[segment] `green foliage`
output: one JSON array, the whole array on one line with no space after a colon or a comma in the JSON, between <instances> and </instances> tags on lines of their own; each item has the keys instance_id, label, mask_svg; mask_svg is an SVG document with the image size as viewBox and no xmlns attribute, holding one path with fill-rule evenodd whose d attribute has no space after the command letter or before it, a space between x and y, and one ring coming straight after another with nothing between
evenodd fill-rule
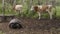
<instances>
[{"instance_id":1,"label":"green foliage","mask_svg":"<svg viewBox=\"0 0 60 34\"><path fill-rule=\"evenodd\" d=\"M1 31L0 30L0 34L7 34L5 33Z\"/></svg>"},{"instance_id":2,"label":"green foliage","mask_svg":"<svg viewBox=\"0 0 60 34\"><path fill-rule=\"evenodd\" d=\"M24 3L25 4L21 4L23 5L22 13L23 17L36 18L38 18L38 14L36 12L32 11L30 11L30 6L29 8L30 4L30 0L26 0ZM5 14L13 14L18 15L18 13L13 10L12 9L12 5L8 3L5 4L8 5L8 8L5 8ZM56 17L60 16L60 6L56 6ZM45 13L41 15L43 16L41 17L45 18L49 17L48 14L49 13ZM2 14L2 3L0 3L0 14ZM39 2L37 0L33 0L33 4L37 4ZM19 3L23 3L21 2L23 0L17 0L18 5ZM42 3L45 3L46 0L42 0ZM55 9L52 10L55 11ZM3 12L4 12L4 11L3 10Z\"/></svg>"},{"instance_id":3,"label":"green foliage","mask_svg":"<svg viewBox=\"0 0 60 34\"><path fill-rule=\"evenodd\" d=\"M57 13L56 16L60 16L60 6L57 6L56 9L57 12L55 13Z\"/></svg>"}]
</instances>

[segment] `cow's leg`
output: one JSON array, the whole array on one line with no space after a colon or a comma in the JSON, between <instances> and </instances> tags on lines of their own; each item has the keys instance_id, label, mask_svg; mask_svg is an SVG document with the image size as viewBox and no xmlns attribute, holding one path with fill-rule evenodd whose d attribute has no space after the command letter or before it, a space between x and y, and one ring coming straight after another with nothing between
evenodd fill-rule
<instances>
[{"instance_id":1,"label":"cow's leg","mask_svg":"<svg viewBox=\"0 0 60 34\"><path fill-rule=\"evenodd\" d=\"M21 8L20 11L20 16L23 17L23 12Z\"/></svg>"},{"instance_id":2,"label":"cow's leg","mask_svg":"<svg viewBox=\"0 0 60 34\"><path fill-rule=\"evenodd\" d=\"M52 19L52 13L50 13L50 19Z\"/></svg>"},{"instance_id":3,"label":"cow's leg","mask_svg":"<svg viewBox=\"0 0 60 34\"><path fill-rule=\"evenodd\" d=\"M37 12L39 16L39 19L41 19L41 13L39 12Z\"/></svg>"},{"instance_id":4,"label":"cow's leg","mask_svg":"<svg viewBox=\"0 0 60 34\"><path fill-rule=\"evenodd\" d=\"M20 15L20 10L18 10L18 15Z\"/></svg>"},{"instance_id":5,"label":"cow's leg","mask_svg":"<svg viewBox=\"0 0 60 34\"><path fill-rule=\"evenodd\" d=\"M52 19L53 13L54 12L48 11L49 15L50 15L50 19Z\"/></svg>"}]
</instances>

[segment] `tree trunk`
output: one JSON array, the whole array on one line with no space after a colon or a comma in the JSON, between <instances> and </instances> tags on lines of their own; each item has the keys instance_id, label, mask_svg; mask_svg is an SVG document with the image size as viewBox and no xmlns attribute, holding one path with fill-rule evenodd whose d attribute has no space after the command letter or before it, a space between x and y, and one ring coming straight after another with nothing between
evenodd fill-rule
<instances>
[{"instance_id":1,"label":"tree trunk","mask_svg":"<svg viewBox=\"0 0 60 34\"><path fill-rule=\"evenodd\" d=\"M2 0L2 11L3 17L5 14L5 5L4 0Z\"/></svg>"}]
</instances>

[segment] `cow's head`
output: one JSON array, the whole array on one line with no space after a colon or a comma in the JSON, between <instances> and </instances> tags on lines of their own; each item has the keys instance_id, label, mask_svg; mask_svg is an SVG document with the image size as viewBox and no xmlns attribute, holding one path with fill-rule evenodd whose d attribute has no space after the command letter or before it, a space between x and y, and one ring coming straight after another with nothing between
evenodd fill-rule
<instances>
[{"instance_id":1,"label":"cow's head","mask_svg":"<svg viewBox=\"0 0 60 34\"><path fill-rule=\"evenodd\" d=\"M32 6L31 9L31 11L38 11L38 6L36 5L37 6Z\"/></svg>"}]
</instances>

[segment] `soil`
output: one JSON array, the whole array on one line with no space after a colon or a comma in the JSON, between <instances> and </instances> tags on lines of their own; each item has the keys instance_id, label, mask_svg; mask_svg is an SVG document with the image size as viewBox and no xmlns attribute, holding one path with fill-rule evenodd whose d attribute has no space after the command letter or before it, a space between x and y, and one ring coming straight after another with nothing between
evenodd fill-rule
<instances>
[{"instance_id":1,"label":"soil","mask_svg":"<svg viewBox=\"0 0 60 34\"><path fill-rule=\"evenodd\" d=\"M47 19L40 19L42 20L36 19L24 18L20 18L21 23L19 24L21 24L23 28L19 29L10 29L8 24L10 23L8 22L1 22L0 25L0 31L4 32L6 34L60 34L60 18L59 20L57 19L53 20Z\"/></svg>"}]
</instances>

